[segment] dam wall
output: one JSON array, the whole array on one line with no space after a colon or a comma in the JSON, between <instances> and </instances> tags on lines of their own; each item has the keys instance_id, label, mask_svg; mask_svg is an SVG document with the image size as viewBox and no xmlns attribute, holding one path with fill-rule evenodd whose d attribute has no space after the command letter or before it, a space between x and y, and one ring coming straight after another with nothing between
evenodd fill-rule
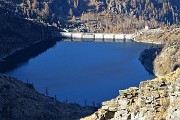
<instances>
[{"instance_id":1,"label":"dam wall","mask_svg":"<svg viewBox=\"0 0 180 120\"><path fill-rule=\"evenodd\" d=\"M61 32L62 38L68 38L72 40L70 41L89 41L93 42L91 41L100 42L121 42L128 41L133 39L133 34L119 34L103 33L81 33L65 32Z\"/></svg>"}]
</instances>

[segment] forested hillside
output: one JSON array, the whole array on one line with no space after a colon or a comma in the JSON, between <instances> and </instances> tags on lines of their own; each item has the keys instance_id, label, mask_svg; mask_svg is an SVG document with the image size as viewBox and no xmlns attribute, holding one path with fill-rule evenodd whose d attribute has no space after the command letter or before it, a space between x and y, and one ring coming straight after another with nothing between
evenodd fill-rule
<instances>
[{"instance_id":1,"label":"forested hillside","mask_svg":"<svg viewBox=\"0 0 180 120\"><path fill-rule=\"evenodd\" d=\"M16 5L16 12L21 13L25 16L29 18L45 21L58 27L67 27L72 26L72 29L77 26L81 23L85 25L85 29L88 29L89 32L134 32L135 30L143 28L146 24L152 28L161 26L170 25L174 24L179 25L180 17L180 0L8 0ZM8 1L4 0L2 1Z\"/></svg>"},{"instance_id":2,"label":"forested hillside","mask_svg":"<svg viewBox=\"0 0 180 120\"><path fill-rule=\"evenodd\" d=\"M105 32L134 32L135 30L144 28L145 24L152 28L158 27L160 26L169 25L167 26L174 24L179 25L180 15L180 1L178 0L91 0L91 5L92 5L96 6L96 10L97 14L94 14L94 11L86 13L86 14L82 15L83 19L84 20L88 20L87 24L90 26L94 26L94 29L91 27L93 29L90 31L97 31L98 33L98 27L100 32L103 28ZM129 31L130 28L133 31ZM90 21L91 24L89 24Z\"/></svg>"},{"instance_id":3,"label":"forested hillside","mask_svg":"<svg viewBox=\"0 0 180 120\"><path fill-rule=\"evenodd\" d=\"M55 30L55 28L49 26L45 23L42 22L42 23L35 21L36 20L26 18L26 17L23 13L22 9L18 8L15 4L12 4L8 2L0 1L0 49L0 58L4 57L14 52L19 49L30 46L31 45L38 42L38 41L50 38L52 37L53 30Z\"/></svg>"}]
</instances>

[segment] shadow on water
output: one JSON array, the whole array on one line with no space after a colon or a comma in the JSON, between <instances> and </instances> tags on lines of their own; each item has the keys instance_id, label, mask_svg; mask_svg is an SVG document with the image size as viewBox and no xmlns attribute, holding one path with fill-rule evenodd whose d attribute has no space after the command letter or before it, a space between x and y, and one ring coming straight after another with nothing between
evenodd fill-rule
<instances>
[{"instance_id":1,"label":"shadow on water","mask_svg":"<svg viewBox=\"0 0 180 120\"><path fill-rule=\"evenodd\" d=\"M0 68L4 66L4 73L10 71L9 75L16 77L18 74L21 78L21 80L27 79L27 75L31 77L29 78L36 87L39 92L44 93L44 88L48 88L51 94L48 95L52 96L55 95L59 101L64 101L66 98L65 103L70 103L74 102L85 106L88 105L96 106L99 107L99 102L105 101L115 97L118 95L117 91L131 86L138 86L140 81L144 79L150 79L151 77L145 74L146 72L137 59L137 57L142 50L149 47L151 45L132 42L112 43L105 43L83 42L59 42L62 44L57 44L56 45L57 40L54 41L51 40L47 41L29 48L27 50L19 51L14 55L8 57L4 63L0 63ZM38 55L44 52L55 44L56 44L55 49L44 54L39 56ZM37 56L41 58L30 61L29 59ZM11 71L11 70L21 66L25 66L24 68ZM45 59L46 61L53 64L44 65ZM25 68L31 65L30 70ZM49 76L44 76L47 72ZM126 82L122 81L127 78ZM137 71L141 71L139 75ZM134 76L137 78L134 81ZM52 71L54 72L49 72L49 70ZM52 58L54 59L47 59ZM60 58L62 59L55 59ZM68 74L71 73L71 75ZM98 90L101 89L101 91Z\"/></svg>"},{"instance_id":2,"label":"shadow on water","mask_svg":"<svg viewBox=\"0 0 180 120\"><path fill-rule=\"evenodd\" d=\"M41 54L51 47L53 47L59 39L46 39L48 40L44 40L33 45L29 47L25 48L21 50L17 50L16 52L9 56L5 58L4 58L2 62L0 62L0 71L1 73L5 73L16 68L21 64L29 61L29 59L33 58Z\"/></svg>"},{"instance_id":3,"label":"shadow on water","mask_svg":"<svg viewBox=\"0 0 180 120\"><path fill-rule=\"evenodd\" d=\"M151 44L153 45L149 48L142 51L139 57L139 60L145 68L147 72L150 72L148 73L154 76L155 76L154 71L153 73L154 69L154 65L153 64L156 57L157 56L161 53L163 46L161 45L155 45Z\"/></svg>"}]
</instances>

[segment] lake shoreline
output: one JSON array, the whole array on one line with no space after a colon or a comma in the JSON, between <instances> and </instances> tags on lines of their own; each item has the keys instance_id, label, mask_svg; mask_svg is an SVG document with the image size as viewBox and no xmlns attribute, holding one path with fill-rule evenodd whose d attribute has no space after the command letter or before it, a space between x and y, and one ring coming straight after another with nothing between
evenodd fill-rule
<instances>
[{"instance_id":1,"label":"lake shoreline","mask_svg":"<svg viewBox=\"0 0 180 120\"><path fill-rule=\"evenodd\" d=\"M125 40L121 39L123 40L118 40L118 42L128 42L131 41L139 43L156 44L154 45L163 45L162 41L157 41L147 40L143 40L137 39L141 36L139 36L139 32L137 33L132 34L133 38L134 39L129 39ZM0 62L2 62L10 56L12 56L12 55L17 53L15 52L24 51L22 50L30 48L32 47L37 45L35 44L38 44L42 42L43 41L47 41L47 39L43 40L39 40L32 44L33 45L26 46L19 48L18 48L14 50L10 53L9 54L5 54L1 57L0 58ZM85 41L80 40L82 41L78 41L74 40L73 42L117 42L117 41L110 40L106 41L87 41L89 40ZM56 37L58 38L53 38L56 39L61 38L62 40L62 37ZM146 34L146 31L145 32Z\"/></svg>"},{"instance_id":2,"label":"lake shoreline","mask_svg":"<svg viewBox=\"0 0 180 120\"><path fill-rule=\"evenodd\" d=\"M18 55L19 57L20 53L26 54L25 53L27 50L30 51L34 49L35 46L37 49L37 45L39 47L41 47L41 43L42 45L49 44L53 44L51 43L56 44L52 42L58 41L59 40L56 40L60 38L55 38L53 39L48 39L37 41L33 44L31 45L16 49L17 50L12 50L14 51L9 54L2 55L4 56L0 58L0 66L2 66L4 64L8 65L7 64L9 60L10 62L10 59L15 59L17 58L14 56ZM140 41L133 39L130 40L126 41L121 40L123 41L121 42L130 42L143 43L159 45L158 41L156 44L156 42L152 43L147 41ZM75 42L100 42L98 41L72 41ZM105 41L108 42L112 42L110 41ZM115 43L117 42L115 41L114 41ZM62 39L61 37L60 39ZM0 72L2 72L1 70Z\"/></svg>"},{"instance_id":3,"label":"lake shoreline","mask_svg":"<svg viewBox=\"0 0 180 120\"><path fill-rule=\"evenodd\" d=\"M37 51L41 51L39 52L43 51L42 52L46 50L50 47L51 47L56 44L57 40L55 39L50 39L52 40L47 39L45 40L39 41L35 43L34 44L27 47L22 48L17 50L3 58L1 58L0 64L1 68L3 66L7 66L9 64L14 66L12 67L16 67L16 64L27 61L32 57L33 57L37 55L41 53L38 52L37 54ZM6 72L6 70L4 71L0 71L2 73ZM12 69L14 68L7 68L7 70ZM30 54L30 57L26 55L29 54Z\"/></svg>"},{"instance_id":4,"label":"lake shoreline","mask_svg":"<svg viewBox=\"0 0 180 120\"><path fill-rule=\"evenodd\" d=\"M121 75L121 68L122 69L129 69L132 65L139 66L138 69L143 75L138 74L132 70L132 74L136 74L138 79L139 78L137 82L133 82L129 85L138 85L139 81L147 78L148 80L152 76L146 71L142 65L138 60L138 57L141 51L152 46L149 44L144 44L132 42L118 43L109 43L103 42L105 43L87 42L63 42L59 41L55 46L51 48L46 52L36 58L33 58L27 62L21 64L23 65L18 65L17 69L8 72L7 71L8 75L16 77L17 72L20 80L21 79L26 82L27 77L31 83L33 82L37 90L43 93L47 85L39 88L37 87L41 84L41 80L43 83L43 80L48 81L43 75L39 76L40 80L36 79L33 75L39 73L39 74L48 73L47 69L55 72L49 73L48 78L54 80L58 79L53 77L57 75L54 69L58 69L59 72L63 74L60 75L65 77L66 73L62 72L67 70L70 72L75 70L67 65L71 65L75 64L75 66L82 66L80 67L75 67L77 72L74 72L71 75L73 77L68 77L64 78L64 77L58 78L62 80L59 85L66 83L68 83L66 79L71 80L76 79L76 74L77 76L80 70L81 72L81 68L88 70L81 78L77 78L80 80L87 80L85 76L89 75L91 71L87 69L94 69L95 66L95 65L102 66L101 69L96 69L97 73L94 74L101 78L97 82L101 83L104 79L108 80L115 79L111 83L118 87L112 89L108 85L104 88L108 89L108 95L103 95L99 102L96 97L93 97L87 101L90 106L94 100L97 103L114 97L114 94L117 95L121 82L118 82L118 80L125 79L125 76ZM60 101L65 101L67 97L67 99L73 103L75 99L73 101L72 97L68 97L64 96L60 97L58 94L64 95L64 93L57 93L51 89L51 84L47 84L50 86L48 88L53 96L55 93L58 98L61 98ZM96 48L99 51L94 59L98 58L98 60L91 60L89 62L87 57L91 56L92 47L94 48L94 52L96 52ZM83 98L77 98L76 102L84 106L84 99L89 97L85 97ZM101 77L104 70L107 72L107 78ZM40 64L37 63L37 69L34 65L36 65L36 60L41 60ZM44 60L49 61L48 65L43 65ZM121 65L121 60L126 61L126 65ZM71 63L70 59L74 59L76 56L74 63ZM127 78L129 81L134 78L129 77ZM105 56L113 56L110 59ZM60 69L66 64L66 68ZM134 50L133 55L129 54ZM87 52L91 55L86 56ZM63 57L64 56L72 56L74 57ZM66 58L67 62L63 63ZM55 62L59 63L56 65L54 65ZM91 79L96 80L96 78L94 77ZM85 65L83 61L87 61ZM22 70L22 74L18 73ZM124 88L125 84L120 88ZM79 53L79 56L74 54ZM85 50L83 53L81 49ZM109 66L110 64L115 67ZM71 51L77 51L72 53ZM119 71L120 74L116 74ZM73 92L74 98L76 98ZM87 62L89 65L86 66ZM80 87L85 89L83 86ZM87 91L91 90L89 88L85 88L90 90ZM125 57L120 57L122 55ZM41 69L43 68L42 73ZM34 83L32 80L35 80ZM119 87L116 85L119 84ZM108 52L112 52L111 54ZM29 66L32 64L33 66ZM79 91L78 89L77 87L77 91ZM96 94L100 94L100 92ZM68 49L66 48L71 47ZM115 77L120 76L117 78ZM82 64L81 62L82 59ZM35 81L40 81L36 82ZM69 94L71 93L66 93Z\"/></svg>"}]
</instances>

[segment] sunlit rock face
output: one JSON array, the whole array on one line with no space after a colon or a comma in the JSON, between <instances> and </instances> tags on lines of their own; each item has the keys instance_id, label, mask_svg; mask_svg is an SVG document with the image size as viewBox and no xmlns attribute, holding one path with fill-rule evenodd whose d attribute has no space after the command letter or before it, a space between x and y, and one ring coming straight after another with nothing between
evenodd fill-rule
<instances>
[{"instance_id":1,"label":"sunlit rock face","mask_svg":"<svg viewBox=\"0 0 180 120\"><path fill-rule=\"evenodd\" d=\"M158 76L162 76L175 70L180 67L180 40L173 40L175 41L170 41L168 45L167 43L164 48L163 48L161 53L158 55L154 61L154 73Z\"/></svg>"},{"instance_id":2,"label":"sunlit rock face","mask_svg":"<svg viewBox=\"0 0 180 120\"><path fill-rule=\"evenodd\" d=\"M156 119L179 120L180 118L180 114L179 116L180 110L180 69L178 69L174 72L172 72L162 77L156 78L155 79L141 82L139 88L133 87L130 88L125 90L120 90L120 95L116 98L102 103L103 106L96 112L92 115L81 120L104 120L108 119L115 120L150 120Z\"/></svg>"},{"instance_id":3,"label":"sunlit rock face","mask_svg":"<svg viewBox=\"0 0 180 120\"><path fill-rule=\"evenodd\" d=\"M180 34L180 30L179 28L175 28L171 30L160 30L157 32L153 32L156 30L150 30L145 32L140 35L137 35L135 41L140 42L150 43L150 41L157 44L162 44L157 47L153 45L152 48L144 50L141 54L140 53L139 59L147 70L153 73L157 76L162 76L176 70L176 69L180 67L180 39L179 41Z\"/></svg>"}]
</instances>

